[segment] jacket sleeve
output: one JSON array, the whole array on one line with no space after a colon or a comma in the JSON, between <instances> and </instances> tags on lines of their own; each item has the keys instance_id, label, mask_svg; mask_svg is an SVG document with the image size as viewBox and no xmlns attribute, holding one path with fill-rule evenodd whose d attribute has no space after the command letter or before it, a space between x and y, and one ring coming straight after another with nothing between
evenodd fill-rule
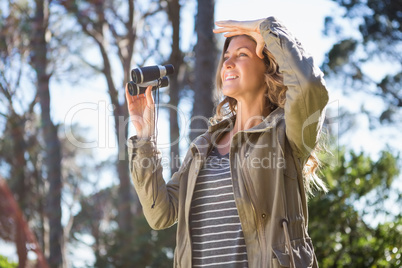
<instances>
[{"instance_id":1,"label":"jacket sleeve","mask_svg":"<svg viewBox=\"0 0 402 268\"><path fill-rule=\"evenodd\" d=\"M128 139L128 151L130 170L132 180L142 206L144 214L151 228L156 230L168 228L177 221L178 209L179 186L180 178L184 165L176 172L167 184L163 178L162 173L161 153L156 150L155 142L148 140L137 140L135 136Z\"/></svg>"},{"instance_id":2,"label":"jacket sleeve","mask_svg":"<svg viewBox=\"0 0 402 268\"><path fill-rule=\"evenodd\" d=\"M260 24L260 31L268 49L274 56L279 66L279 70L282 74L284 83L287 87L285 108L286 134L290 142L292 149L297 157L306 160L318 142L320 132L325 115L325 107L328 102L328 93L326 89L323 74L320 70L314 63L313 58L305 52L301 45L275 17L269 17Z\"/></svg>"}]
</instances>

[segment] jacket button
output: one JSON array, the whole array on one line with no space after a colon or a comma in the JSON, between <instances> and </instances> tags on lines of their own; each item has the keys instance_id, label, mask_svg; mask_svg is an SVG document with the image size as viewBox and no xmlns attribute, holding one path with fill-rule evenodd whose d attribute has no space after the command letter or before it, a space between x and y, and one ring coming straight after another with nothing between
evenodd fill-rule
<instances>
[{"instance_id":1,"label":"jacket button","mask_svg":"<svg viewBox=\"0 0 402 268\"><path fill-rule=\"evenodd\" d=\"M266 214L264 213L260 216L264 219L266 218Z\"/></svg>"}]
</instances>

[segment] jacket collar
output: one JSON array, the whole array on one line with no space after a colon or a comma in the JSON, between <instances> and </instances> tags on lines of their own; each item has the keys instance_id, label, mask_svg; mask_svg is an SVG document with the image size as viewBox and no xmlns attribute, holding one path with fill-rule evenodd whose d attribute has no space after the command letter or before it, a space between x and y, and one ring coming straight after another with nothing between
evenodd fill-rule
<instances>
[{"instance_id":1,"label":"jacket collar","mask_svg":"<svg viewBox=\"0 0 402 268\"><path fill-rule=\"evenodd\" d=\"M257 125L252 128L242 131L244 132L263 132L270 128L275 127L278 121L284 119L284 109L279 107L278 107L266 117L264 119L261 123ZM223 120L215 124L210 125L208 129L208 133L212 133L220 129L229 127L234 124L236 117L236 115L229 118Z\"/></svg>"},{"instance_id":2,"label":"jacket collar","mask_svg":"<svg viewBox=\"0 0 402 268\"><path fill-rule=\"evenodd\" d=\"M211 124L208 129L205 133L199 136L191 143L190 148L193 154L199 153L203 158L207 156L212 142L212 134L218 130L222 130L226 128L231 128L234 124L236 116L232 116L221 121L215 124ZM265 117L261 123L254 127L243 131L243 132L247 133L262 132L268 131L267 130L276 126L280 120L284 119L284 109L279 107Z\"/></svg>"}]
</instances>

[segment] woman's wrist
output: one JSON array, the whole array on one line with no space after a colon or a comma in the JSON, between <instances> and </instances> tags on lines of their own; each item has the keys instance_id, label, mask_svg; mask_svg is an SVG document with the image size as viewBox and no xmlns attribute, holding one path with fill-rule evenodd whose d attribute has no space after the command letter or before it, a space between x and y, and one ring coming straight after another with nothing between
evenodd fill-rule
<instances>
[{"instance_id":1,"label":"woman's wrist","mask_svg":"<svg viewBox=\"0 0 402 268\"><path fill-rule=\"evenodd\" d=\"M261 25L266 19L267 18L263 18L258 20L257 19L257 23L256 32L260 34L261 34L260 28L261 30Z\"/></svg>"},{"instance_id":2,"label":"woman's wrist","mask_svg":"<svg viewBox=\"0 0 402 268\"><path fill-rule=\"evenodd\" d=\"M153 139L153 135L137 135L137 140L148 141L154 140Z\"/></svg>"}]
</instances>

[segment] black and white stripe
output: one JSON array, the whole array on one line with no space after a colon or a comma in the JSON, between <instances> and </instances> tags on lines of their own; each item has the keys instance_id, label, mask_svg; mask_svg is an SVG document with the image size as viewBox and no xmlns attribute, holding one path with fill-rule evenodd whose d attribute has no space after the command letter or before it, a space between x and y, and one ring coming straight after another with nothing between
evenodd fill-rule
<instances>
[{"instance_id":1,"label":"black and white stripe","mask_svg":"<svg viewBox=\"0 0 402 268\"><path fill-rule=\"evenodd\" d=\"M190 224L192 243L192 255L193 267L242 267L240 268L248 267L246 247L242 230L234 198L228 155L222 156L214 149L208 157L204 166L200 172L195 187L192 202L190 216Z\"/></svg>"}]
</instances>

